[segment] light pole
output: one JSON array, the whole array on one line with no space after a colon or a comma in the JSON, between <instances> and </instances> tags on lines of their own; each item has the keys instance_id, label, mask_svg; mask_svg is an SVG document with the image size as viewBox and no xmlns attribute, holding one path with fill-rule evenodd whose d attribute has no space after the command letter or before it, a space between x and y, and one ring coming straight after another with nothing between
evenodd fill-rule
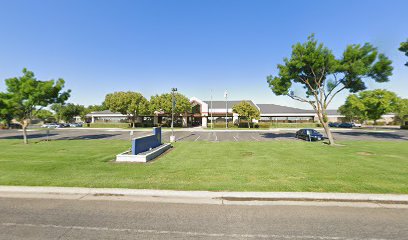
<instances>
[{"instance_id":1,"label":"light pole","mask_svg":"<svg viewBox=\"0 0 408 240\"><path fill-rule=\"evenodd\" d=\"M173 88L171 89L172 93L172 114L171 125L172 135L170 137L170 142L174 142L175 141L174 130L174 113L176 101L175 100L175 92L177 92L177 88Z\"/></svg>"},{"instance_id":2,"label":"light pole","mask_svg":"<svg viewBox=\"0 0 408 240\"><path fill-rule=\"evenodd\" d=\"M210 111L211 117L211 129L213 129L213 110L212 112L213 107L212 103L213 99L213 90L211 90L211 101L210 105L211 113Z\"/></svg>"},{"instance_id":3,"label":"light pole","mask_svg":"<svg viewBox=\"0 0 408 240\"><path fill-rule=\"evenodd\" d=\"M226 130L228 127L228 103L227 98L228 100L228 93L226 89L224 93L224 94L226 105Z\"/></svg>"}]
</instances>

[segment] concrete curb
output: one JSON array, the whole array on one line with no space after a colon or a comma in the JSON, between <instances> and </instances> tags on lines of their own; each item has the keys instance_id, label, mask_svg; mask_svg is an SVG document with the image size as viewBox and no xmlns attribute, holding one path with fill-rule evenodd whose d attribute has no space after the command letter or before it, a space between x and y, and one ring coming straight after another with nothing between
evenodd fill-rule
<instances>
[{"instance_id":1,"label":"concrete curb","mask_svg":"<svg viewBox=\"0 0 408 240\"><path fill-rule=\"evenodd\" d=\"M386 204L403 205L408 208L408 195L404 194L371 194L349 193L326 193L304 192L221 192L199 191L184 191L162 190L134 189L104 188L55 187L41 187L19 186L0 186L0 197L39 198L75 199L82 200L114 200L137 201L160 202L185 203L221 204L238 205L261 205L274 205L278 202L304 202L349 203Z\"/></svg>"}]
</instances>

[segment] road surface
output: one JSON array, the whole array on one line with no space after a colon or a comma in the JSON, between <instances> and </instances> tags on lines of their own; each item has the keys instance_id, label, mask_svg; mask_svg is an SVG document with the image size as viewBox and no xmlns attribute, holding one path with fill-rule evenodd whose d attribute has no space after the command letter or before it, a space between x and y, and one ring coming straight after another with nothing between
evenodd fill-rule
<instances>
[{"instance_id":1,"label":"road surface","mask_svg":"<svg viewBox=\"0 0 408 240\"><path fill-rule=\"evenodd\" d=\"M52 239L170 239L316 239L324 240L367 239L408 239L408 209L371 208L302 206L242 206L179 204L112 201L102 201L47 199L0 198L0 239L39 239L43 240Z\"/></svg>"},{"instance_id":2,"label":"road surface","mask_svg":"<svg viewBox=\"0 0 408 240\"><path fill-rule=\"evenodd\" d=\"M192 130L182 130L178 129L175 133L176 141L191 141L199 142L203 141L218 142L231 141L229 142L252 141L295 140L295 129L270 130L262 131L255 130L251 131L244 131L240 130L230 131L214 131L206 130L202 131ZM33 140L43 140L47 139L54 140L83 140L114 139L129 140L133 137L138 137L148 135L152 133L151 131L134 131L131 137L130 130L100 129L91 129L83 128L79 129L71 128L65 129L51 129L48 136L46 130L32 130L28 132L29 138ZM391 141L408 141L408 131L397 129L332 129L335 140L370 140ZM0 139L22 139L22 132L17 130L0 130ZM169 141L171 131L163 131L162 136L163 141ZM325 132L320 130L321 133Z\"/></svg>"}]
</instances>

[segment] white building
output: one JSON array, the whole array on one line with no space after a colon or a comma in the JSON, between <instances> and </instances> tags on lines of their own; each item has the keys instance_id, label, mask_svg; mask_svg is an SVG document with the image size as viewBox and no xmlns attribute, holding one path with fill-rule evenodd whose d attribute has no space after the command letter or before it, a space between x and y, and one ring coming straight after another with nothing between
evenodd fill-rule
<instances>
[{"instance_id":1,"label":"white building","mask_svg":"<svg viewBox=\"0 0 408 240\"><path fill-rule=\"evenodd\" d=\"M239 119L239 115L232 112L232 107L242 101L246 101L260 110L261 116L258 122L295 123L303 123L308 122L312 123L318 120L317 116L313 110L309 110L290 107L273 104L256 104L250 100L209 101L204 101L193 96L190 100L192 108L191 112L175 116L175 126L192 127L200 126L206 128L212 120L215 123L225 123L226 117L228 121L236 123ZM87 115L87 122L95 123L96 122L127 122L127 116L119 113L113 113L108 110L97 112L92 112ZM167 113L155 113L154 116L140 116L139 121L153 125L168 125L171 120L171 114ZM327 110L327 115L329 122L340 122L344 121L344 116L340 114L337 110ZM387 123L394 121L395 114L388 114L383 116L382 122L383 120Z\"/></svg>"}]
</instances>

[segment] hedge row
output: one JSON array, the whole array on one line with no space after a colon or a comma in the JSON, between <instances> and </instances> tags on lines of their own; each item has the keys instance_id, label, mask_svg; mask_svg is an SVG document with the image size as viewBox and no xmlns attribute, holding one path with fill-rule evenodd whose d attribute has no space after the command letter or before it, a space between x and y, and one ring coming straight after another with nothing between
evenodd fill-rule
<instances>
[{"instance_id":1,"label":"hedge row","mask_svg":"<svg viewBox=\"0 0 408 240\"><path fill-rule=\"evenodd\" d=\"M90 123L88 124L84 124L84 127L97 128L130 128L130 124L128 123Z\"/></svg>"}]
</instances>

